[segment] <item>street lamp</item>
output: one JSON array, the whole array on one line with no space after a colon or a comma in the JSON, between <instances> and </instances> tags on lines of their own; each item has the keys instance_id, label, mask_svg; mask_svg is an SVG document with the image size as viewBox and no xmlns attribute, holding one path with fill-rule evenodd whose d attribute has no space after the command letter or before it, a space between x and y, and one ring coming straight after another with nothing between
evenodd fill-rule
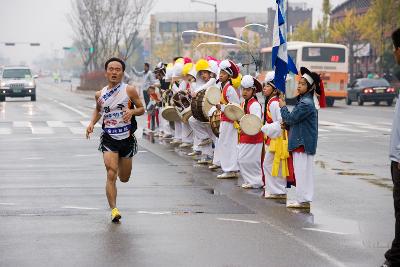
<instances>
[{"instance_id":1,"label":"street lamp","mask_svg":"<svg viewBox=\"0 0 400 267\"><path fill-rule=\"evenodd\" d=\"M215 29L214 30L215 34L218 34L218 26L217 21L218 23L217 16L217 3L215 2L214 4L212 3L207 2L198 0L191 0L192 3L200 3L205 5L214 6L215 17L214 21L215 25Z\"/></svg>"}]
</instances>

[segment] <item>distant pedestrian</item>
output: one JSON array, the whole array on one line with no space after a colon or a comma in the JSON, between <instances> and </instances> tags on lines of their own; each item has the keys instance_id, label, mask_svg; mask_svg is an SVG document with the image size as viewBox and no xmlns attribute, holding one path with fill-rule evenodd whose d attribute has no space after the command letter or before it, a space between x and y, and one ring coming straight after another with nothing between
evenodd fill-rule
<instances>
[{"instance_id":1,"label":"distant pedestrian","mask_svg":"<svg viewBox=\"0 0 400 267\"><path fill-rule=\"evenodd\" d=\"M106 193L109 205L111 209L111 218L112 222L119 222L121 215L116 206L117 190L116 183L117 177L124 183L128 182L131 174L132 166L132 158L137 152L137 143L134 132L136 125L136 121L133 117L142 115L144 111L143 105L135 88L122 82L125 69L125 64L120 58L111 58L105 63L106 77L108 81L108 85L101 90L95 93L96 104L91 121L86 130L86 138L89 138L94 129L94 125L103 117L103 131L99 148L103 153L104 164L107 172Z\"/></svg>"},{"instance_id":2,"label":"distant pedestrian","mask_svg":"<svg viewBox=\"0 0 400 267\"><path fill-rule=\"evenodd\" d=\"M382 266L383 267L387 267L400 266L400 105L398 100L396 104L391 134L390 143L391 174L394 186L393 189L394 209L395 213L395 236L391 247L385 254L386 260ZM400 28L392 33L392 39L394 47L394 56L396 61L399 66L400 64Z\"/></svg>"},{"instance_id":3,"label":"distant pedestrian","mask_svg":"<svg viewBox=\"0 0 400 267\"><path fill-rule=\"evenodd\" d=\"M150 64L146 62L145 64L144 62L144 71L138 72L133 66L132 70L136 76L143 77L144 79L141 89L142 89L143 96L145 103L146 108L150 100L150 98L147 92L147 88L148 90L149 86L152 86L157 83L157 82L154 75L150 69Z\"/></svg>"}]
</instances>

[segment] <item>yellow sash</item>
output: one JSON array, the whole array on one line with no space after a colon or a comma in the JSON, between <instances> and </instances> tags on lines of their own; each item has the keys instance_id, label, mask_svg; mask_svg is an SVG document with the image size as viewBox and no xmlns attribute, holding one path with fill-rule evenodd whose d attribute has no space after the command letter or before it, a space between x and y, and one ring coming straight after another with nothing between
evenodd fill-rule
<instances>
[{"instance_id":1,"label":"yellow sash","mask_svg":"<svg viewBox=\"0 0 400 267\"><path fill-rule=\"evenodd\" d=\"M282 177L287 177L289 176L289 172L287 159L289 158L288 144L287 131L285 131L277 138L271 139L269 147L269 151L273 153L274 153L274 157L272 169L272 173L271 171L272 176L278 176L280 167L281 165L282 173ZM283 134L285 134L286 138L284 138Z\"/></svg>"}]
</instances>

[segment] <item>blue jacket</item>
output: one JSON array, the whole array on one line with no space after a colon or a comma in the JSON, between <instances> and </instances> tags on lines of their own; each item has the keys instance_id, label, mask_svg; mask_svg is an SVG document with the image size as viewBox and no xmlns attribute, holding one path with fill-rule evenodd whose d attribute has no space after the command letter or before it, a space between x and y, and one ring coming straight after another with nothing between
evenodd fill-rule
<instances>
[{"instance_id":1,"label":"blue jacket","mask_svg":"<svg viewBox=\"0 0 400 267\"><path fill-rule=\"evenodd\" d=\"M314 155L316 152L318 133L318 115L313 99L313 94L309 92L302 96L298 97L298 101L295 106L291 113L286 106L281 108L281 114L283 122L290 127L288 141L288 147L289 151L292 151L300 146L304 146L305 151L307 154Z\"/></svg>"}]
</instances>

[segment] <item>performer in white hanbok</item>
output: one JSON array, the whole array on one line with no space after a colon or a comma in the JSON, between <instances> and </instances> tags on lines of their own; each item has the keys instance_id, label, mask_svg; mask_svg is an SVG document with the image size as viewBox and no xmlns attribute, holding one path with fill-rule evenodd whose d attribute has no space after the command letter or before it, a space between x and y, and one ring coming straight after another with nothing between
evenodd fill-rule
<instances>
[{"instance_id":1,"label":"performer in white hanbok","mask_svg":"<svg viewBox=\"0 0 400 267\"><path fill-rule=\"evenodd\" d=\"M274 72L272 72L267 74L264 84L263 90L263 94L265 97L264 124L262 130L266 137L265 144L265 155L263 163L263 166L265 178L265 198L270 199L286 199L287 190L286 189L287 184L286 177L288 174L286 168L287 164L282 164L281 152L276 153L276 142L283 142L282 138L278 141L276 140L282 136L281 125L282 121L279 104L279 96L280 94L273 81L274 77ZM282 176L282 167L285 168L283 172L286 176ZM287 146L286 147L285 155L288 155ZM271 148L271 139L273 144L273 148Z\"/></svg>"},{"instance_id":2,"label":"performer in white hanbok","mask_svg":"<svg viewBox=\"0 0 400 267\"><path fill-rule=\"evenodd\" d=\"M182 89L180 86L182 78L182 72L184 64L183 63L183 58L178 58L175 62L173 68L173 72L172 79L171 88L174 93L174 94L181 90ZM170 143L173 144L181 144L182 142L182 122L180 121L175 121L174 123L175 127L174 134L174 140Z\"/></svg>"},{"instance_id":3,"label":"performer in white hanbok","mask_svg":"<svg viewBox=\"0 0 400 267\"><path fill-rule=\"evenodd\" d=\"M180 91L184 91L190 95L191 95L191 84L190 77L192 76L188 75L188 74L191 69L193 65L193 64L190 58L185 57L184 60L184 64L181 75L182 79L180 83L179 89ZM181 123L182 127L182 144L178 147L181 148L188 148L193 146L193 131L191 127L188 122L183 122Z\"/></svg>"},{"instance_id":4,"label":"performer in white hanbok","mask_svg":"<svg viewBox=\"0 0 400 267\"><path fill-rule=\"evenodd\" d=\"M313 72L302 66L300 70L302 76L298 83L297 91L299 92L298 101L292 110L293 111L289 111L284 100L280 98L279 103L281 110L281 114L283 122L290 127L288 142L288 149L293 153L293 164L296 181L296 202L286 204L288 208L301 209L310 209L311 203L313 199L314 187L314 156L316 153L318 134L318 112L317 108L321 107L325 107L325 102L323 82L321 80L319 74ZM318 101L317 95L320 96L320 101Z\"/></svg>"},{"instance_id":5,"label":"performer in white hanbok","mask_svg":"<svg viewBox=\"0 0 400 267\"><path fill-rule=\"evenodd\" d=\"M217 153L220 159L221 167L224 172L216 177L221 179L228 178L236 178L239 168L237 159L238 155L237 145L238 143L238 133L234 126L233 121L227 118L224 113L225 106L229 103L233 103L240 104L239 96L236 90L231 84L231 79L236 78L239 74L239 70L235 63L229 60L225 60L220 63L220 69L219 78L222 95L220 104L217 105L217 109L221 110L221 118L219 139L216 153Z\"/></svg>"},{"instance_id":6,"label":"performer in white hanbok","mask_svg":"<svg viewBox=\"0 0 400 267\"><path fill-rule=\"evenodd\" d=\"M201 159L196 163L203 164L211 164L212 162L213 150L212 145L213 139L212 141L213 134L210 125L202 122L198 120L192 116L189 120L189 123L196 137L200 142L198 146L201 151ZM196 64L196 72L197 70L196 79L196 87L193 91L193 95L195 95L199 92L212 86L215 86L216 80L214 76L215 74L211 68L207 60L203 59L199 59Z\"/></svg>"},{"instance_id":7,"label":"performer in white hanbok","mask_svg":"<svg viewBox=\"0 0 400 267\"><path fill-rule=\"evenodd\" d=\"M244 181L242 188L248 189L255 188L259 188L263 187L262 159L263 139L263 134L261 131L254 135L249 135L242 131L241 129L238 147L238 161L241 175ZM252 114L259 118L259 122L261 125L262 113L262 108L256 97L256 93L263 91L261 83L250 75L245 75L242 79L241 83L242 91L242 96L244 100L242 106L245 114Z\"/></svg>"},{"instance_id":8,"label":"performer in white hanbok","mask_svg":"<svg viewBox=\"0 0 400 267\"><path fill-rule=\"evenodd\" d=\"M158 87L161 98L163 94L168 88L169 90L170 82L166 80L166 70L167 64L163 63L164 62L159 62L156 66L154 70L154 74L155 74L157 80L157 84L154 86ZM172 133L170 125L168 121L161 116L159 116L160 126L158 136L160 137L171 138L172 136L171 132Z\"/></svg>"}]
</instances>

